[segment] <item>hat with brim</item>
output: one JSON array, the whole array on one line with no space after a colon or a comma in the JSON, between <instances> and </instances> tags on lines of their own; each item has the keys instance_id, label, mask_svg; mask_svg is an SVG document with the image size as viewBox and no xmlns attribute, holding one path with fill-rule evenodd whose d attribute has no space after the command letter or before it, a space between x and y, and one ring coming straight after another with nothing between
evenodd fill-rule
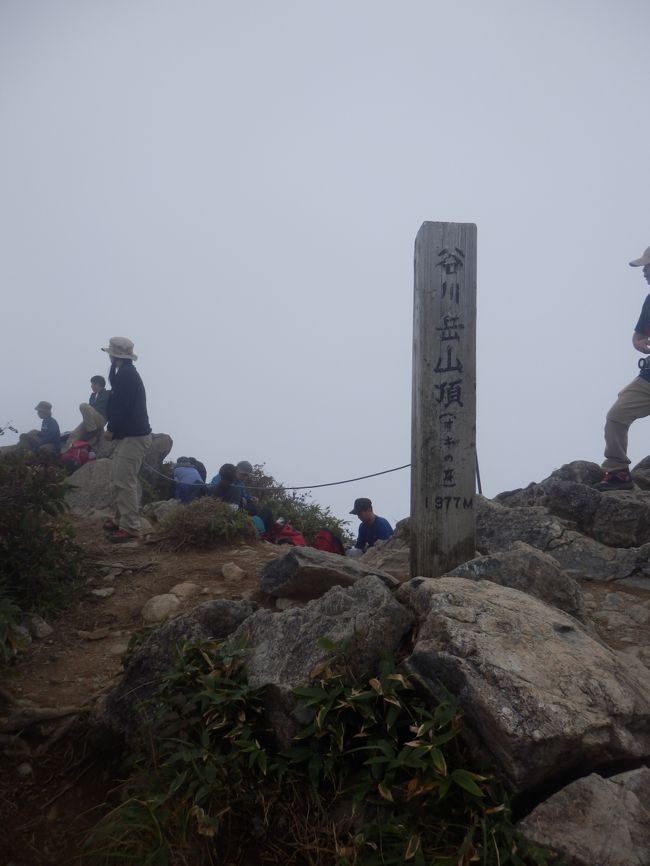
<instances>
[{"instance_id":1,"label":"hat with brim","mask_svg":"<svg viewBox=\"0 0 650 866\"><path fill-rule=\"evenodd\" d=\"M138 355L133 354L134 344L130 339L123 337L114 337L110 338L108 347L102 347L102 351L106 352L111 356L120 359L124 359L137 360Z\"/></svg>"},{"instance_id":2,"label":"hat with brim","mask_svg":"<svg viewBox=\"0 0 650 866\"><path fill-rule=\"evenodd\" d=\"M353 509L348 513L352 514L357 515L361 512L364 512L372 509L372 503L370 499L366 498L356 498L354 504Z\"/></svg>"},{"instance_id":3,"label":"hat with brim","mask_svg":"<svg viewBox=\"0 0 650 866\"><path fill-rule=\"evenodd\" d=\"M38 411L51 412L52 408L52 404L47 401L41 401L35 406L35 410Z\"/></svg>"},{"instance_id":4,"label":"hat with brim","mask_svg":"<svg viewBox=\"0 0 650 866\"><path fill-rule=\"evenodd\" d=\"M639 258L628 263L630 266L635 267L650 265L650 246L644 251L643 255Z\"/></svg>"}]
</instances>

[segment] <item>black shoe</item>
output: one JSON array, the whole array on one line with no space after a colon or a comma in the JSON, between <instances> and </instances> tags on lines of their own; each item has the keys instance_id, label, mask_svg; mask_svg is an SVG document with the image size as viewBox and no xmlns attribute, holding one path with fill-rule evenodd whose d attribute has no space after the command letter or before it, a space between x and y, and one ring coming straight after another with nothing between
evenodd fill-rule
<instances>
[{"instance_id":1,"label":"black shoe","mask_svg":"<svg viewBox=\"0 0 650 866\"><path fill-rule=\"evenodd\" d=\"M599 491L620 490L629 490L633 489L634 485L629 471L625 470L619 470L617 471L610 471L606 472L602 481L594 485L594 489Z\"/></svg>"}]
</instances>

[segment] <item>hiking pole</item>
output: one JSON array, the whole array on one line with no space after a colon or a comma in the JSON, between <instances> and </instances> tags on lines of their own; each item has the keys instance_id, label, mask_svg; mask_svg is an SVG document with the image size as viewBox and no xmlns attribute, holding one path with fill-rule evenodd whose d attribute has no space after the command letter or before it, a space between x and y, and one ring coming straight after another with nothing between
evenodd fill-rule
<instances>
[{"instance_id":1,"label":"hiking pole","mask_svg":"<svg viewBox=\"0 0 650 866\"><path fill-rule=\"evenodd\" d=\"M478 491L479 495L482 495L482 488L480 472L478 460L478 455L476 452L476 479Z\"/></svg>"}]
</instances>

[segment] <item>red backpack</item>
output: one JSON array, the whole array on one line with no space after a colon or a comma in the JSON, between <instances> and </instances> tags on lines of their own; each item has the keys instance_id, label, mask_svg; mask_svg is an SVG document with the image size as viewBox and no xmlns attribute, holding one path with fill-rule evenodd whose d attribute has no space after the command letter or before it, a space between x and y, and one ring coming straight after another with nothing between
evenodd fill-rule
<instances>
[{"instance_id":1,"label":"red backpack","mask_svg":"<svg viewBox=\"0 0 650 866\"><path fill-rule=\"evenodd\" d=\"M90 459L89 450L89 443L84 440L74 440L68 449L61 453L60 457L69 473L73 472L81 466L85 464Z\"/></svg>"},{"instance_id":2,"label":"red backpack","mask_svg":"<svg viewBox=\"0 0 650 866\"><path fill-rule=\"evenodd\" d=\"M285 523L283 524L277 522L272 524L262 536L262 538L276 544L287 544L295 546L306 546L306 541L302 533L295 529L290 525Z\"/></svg>"},{"instance_id":3,"label":"red backpack","mask_svg":"<svg viewBox=\"0 0 650 866\"><path fill-rule=\"evenodd\" d=\"M340 538L333 532L326 528L321 528L317 533L314 539L312 546L316 549L341 555L345 555L345 548Z\"/></svg>"}]
</instances>

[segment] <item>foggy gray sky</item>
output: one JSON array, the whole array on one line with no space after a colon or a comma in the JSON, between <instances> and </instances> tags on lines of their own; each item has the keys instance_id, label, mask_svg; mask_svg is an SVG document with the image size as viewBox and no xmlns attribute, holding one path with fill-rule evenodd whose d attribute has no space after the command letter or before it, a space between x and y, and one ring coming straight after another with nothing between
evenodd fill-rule
<instances>
[{"instance_id":1,"label":"foggy gray sky","mask_svg":"<svg viewBox=\"0 0 650 866\"><path fill-rule=\"evenodd\" d=\"M384 0L233 2L142 0L1 0L0 5L0 207L2 310L0 426L10 419L22 431L36 426L35 402L48 399L63 430L75 426L93 374L108 372L103 347L113 334L134 339L154 430L174 437L173 457L188 453L204 461L211 476L222 462L249 459L288 485L315 484L374 472L409 462L414 238L423 220L473 222L478 225L478 452L485 494L522 486L573 459L601 460L604 417L618 390L638 373L631 337L647 288L639 271L626 265L650 244L648 209L648 4L643 0L392 2ZM357 496L371 496L377 512L394 522L409 512L408 470L313 494L343 518ZM634 462L650 453L650 420L632 427L630 453Z\"/></svg>"}]
</instances>

